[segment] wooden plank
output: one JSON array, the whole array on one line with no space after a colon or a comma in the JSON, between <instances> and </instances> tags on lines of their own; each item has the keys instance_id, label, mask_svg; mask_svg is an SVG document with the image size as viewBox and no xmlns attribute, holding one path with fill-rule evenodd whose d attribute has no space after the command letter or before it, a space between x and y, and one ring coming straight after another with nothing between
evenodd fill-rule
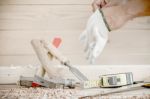
<instances>
[{"instance_id":1,"label":"wooden plank","mask_svg":"<svg viewBox=\"0 0 150 99\"><path fill-rule=\"evenodd\" d=\"M28 65L29 66L11 66L7 67L9 66L1 67L0 68L0 72L1 70L0 75L0 84L7 84L16 83L16 85L19 80L21 75L24 76L29 77L33 77L36 71L36 66L32 66Z\"/></svg>"},{"instance_id":2,"label":"wooden plank","mask_svg":"<svg viewBox=\"0 0 150 99\"><path fill-rule=\"evenodd\" d=\"M0 65L8 65L13 64L18 65L16 64L22 65L31 64L35 65L39 64L39 62L30 44L30 40L34 38L43 38L49 40L54 36L57 34L58 35L63 38L63 43L59 50L70 59L73 64L88 64L88 63L85 59L85 55L83 52L83 48L82 44L78 41L78 36L81 31L73 31L75 32L67 31L61 31L60 35L58 31L53 31L54 34L49 34L49 30L48 32L43 32L41 31L37 32L23 31L25 32L17 31L4 31L1 33L0 40L0 47L1 45L0 54ZM96 64L109 64L107 65L118 64L150 64L150 42L149 40L150 34L149 30L136 30L132 31L128 30L124 31L120 30L121 31L116 31L111 33L110 36L109 41L100 57L96 60Z\"/></svg>"},{"instance_id":3,"label":"wooden plank","mask_svg":"<svg viewBox=\"0 0 150 99\"><path fill-rule=\"evenodd\" d=\"M28 31L1 31L0 36L0 47L1 45L0 53L1 55L18 54L33 54L34 52L32 47L30 43L32 39L45 39L51 41L52 41L53 38L58 36L62 38L63 42L61 46L58 48L63 52L67 52L71 53L73 52L69 52L73 49L80 48L82 49L82 46L78 46L81 44L79 40L79 36L81 32L82 31L32 31L34 32ZM76 49L75 52L77 51ZM18 46L15 46L16 45Z\"/></svg>"},{"instance_id":4,"label":"wooden plank","mask_svg":"<svg viewBox=\"0 0 150 99\"><path fill-rule=\"evenodd\" d=\"M64 53L66 54L77 53L75 52L81 53L83 49L83 45L82 44L79 40L79 36L81 32L80 30L76 31L50 31L52 32L46 31L36 31L38 32L32 31L34 32L28 31L1 31L0 34L0 44L1 48L0 51L0 55L6 55L25 54L33 54L34 52L30 43L31 40L34 39L40 39L42 38L51 41L52 38L56 36L57 36L61 37L63 41L62 46L58 49L60 50ZM107 52L106 53L128 53L133 54L131 53L138 54L143 54L150 53L150 38L149 40L150 34L150 30L117 30L119 31L115 31L109 34L109 43L108 43L106 48ZM18 46L15 46L16 45Z\"/></svg>"},{"instance_id":5,"label":"wooden plank","mask_svg":"<svg viewBox=\"0 0 150 99\"><path fill-rule=\"evenodd\" d=\"M146 65L150 64L150 54L147 54L143 55L141 54L137 55L131 54L122 53L124 54L112 53L106 53L106 52L105 50L97 60L96 58L96 61L95 66L96 64L99 65L128 65L130 64L135 65L142 65L142 64ZM10 64L19 65L29 65L27 64L36 65L40 65L39 61L36 56L36 55L8 55L4 56L6 55L2 56L0 56L0 66L5 65L12 65ZM88 64L90 63L86 60L85 55L86 54L80 53L74 53L70 54L65 54L65 55L71 62L71 63L75 65L75 66L81 64ZM57 64L60 62L56 61Z\"/></svg>"},{"instance_id":6,"label":"wooden plank","mask_svg":"<svg viewBox=\"0 0 150 99\"><path fill-rule=\"evenodd\" d=\"M148 65L93 65L95 66L91 65L77 65L76 68L77 68L83 73L90 79L92 80L97 79L99 79L100 74L101 75L110 74L121 73L128 72L132 72L134 76L134 80L137 81L141 81L149 77L150 74L149 69L150 71L150 66ZM29 76L33 76L36 70L35 66L14 66L10 68L9 66L1 66L0 69L0 79L4 79L2 80L0 80L1 85L3 83L15 83L18 79L20 75ZM73 78L73 75L66 73L68 74L63 74L65 79L65 77L69 77L68 75Z\"/></svg>"},{"instance_id":7,"label":"wooden plank","mask_svg":"<svg viewBox=\"0 0 150 99\"><path fill-rule=\"evenodd\" d=\"M35 31L42 30L72 30L83 29L87 20L87 19L91 12L92 14L91 8L90 6L72 5L63 5L47 6L43 5L35 6L28 6L24 5L26 6L0 6L0 14L1 12L0 21L0 30L37 30Z\"/></svg>"},{"instance_id":8,"label":"wooden plank","mask_svg":"<svg viewBox=\"0 0 150 99\"><path fill-rule=\"evenodd\" d=\"M1 0L0 4L47 4L45 5L50 4L91 4L92 0Z\"/></svg>"},{"instance_id":9,"label":"wooden plank","mask_svg":"<svg viewBox=\"0 0 150 99\"><path fill-rule=\"evenodd\" d=\"M1 15L0 16L0 47L1 45L0 54L0 65L13 64L38 64L38 60L35 61L36 57L34 53L30 44L30 40L34 38L42 38L50 40L54 36L58 36L58 35L62 37L64 43L60 49L66 56L70 58L73 64L83 64L87 63L84 57L82 50L83 49L81 44L78 40L79 35L85 27L86 22L91 13L91 7L88 5L31 5L23 5L19 6L13 5L0 5L0 11ZM148 16L144 18L139 18L132 21L127 24L120 30L114 32L110 34L109 43L100 57L97 62L97 64L149 64L150 43L149 39L150 35L150 20Z\"/></svg>"},{"instance_id":10,"label":"wooden plank","mask_svg":"<svg viewBox=\"0 0 150 99\"><path fill-rule=\"evenodd\" d=\"M34 65L39 66L40 64L39 60L37 59L36 55L17 55L19 56L15 55L10 55L6 56L0 56L0 66L5 65L6 66L15 65L19 66L17 65L23 65L21 66L28 65Z\"/></svg>"},{"instance_id":11,"label":"wooden plank","mask_svg":"<svg viewBox=\"0 0 150 99\"><path fill-rule=\"evenodd\" d=\"M51 31L54 30L83 30L89 17L92 13L91 8L91 6L87 5L54 5L49 6L41 5L36 6L34 5L30 6L26 5L19 6L11 5L2 5L0 8L0 30L4 31L5 30L23 30L21 31L28 30L32 31L47 30ZM129 23L125 25L124 29L150 29L150 17L147 17L143 18L139 18L129 22Z\"/></svg>"}]
</instances>

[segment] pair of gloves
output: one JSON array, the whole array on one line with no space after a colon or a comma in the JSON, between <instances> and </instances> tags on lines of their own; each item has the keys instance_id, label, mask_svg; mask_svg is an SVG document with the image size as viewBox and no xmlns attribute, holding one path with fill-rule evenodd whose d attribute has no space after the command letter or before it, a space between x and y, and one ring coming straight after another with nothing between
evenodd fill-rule
<instances>
[{"instance_id":1,"label":"pair of gloves","mask_svg":"<svg viewBox=\"0 0 150 99\"><path fill-rule=\"evenodd\" d=\"M90 62L91 63L93 64L96 58L100 55L104 48L107 42L108 38L108 33L110 30L108 25L106 21L102 11L99 9L97 9L91 16L88 21L85 29L81 35L80 36L80 40L84 43L85 49L84 51L87 53L87 58Z\"/></svg>"}]
</instances>

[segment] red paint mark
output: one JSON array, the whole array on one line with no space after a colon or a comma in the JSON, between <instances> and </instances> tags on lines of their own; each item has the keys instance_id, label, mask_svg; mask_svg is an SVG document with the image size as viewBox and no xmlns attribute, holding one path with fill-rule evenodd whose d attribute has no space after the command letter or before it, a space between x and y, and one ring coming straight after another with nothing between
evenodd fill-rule
<instances>
[{"instance_id":1,"label":"red paint mark","mask_svg":"<svg viewBox=\"0 0 150 99\"><path fill-rule=\"evenodd\" d=\"M34 82L32 82L32 87L39 87L40 85Z\"/></svg>"},{"instance_id":2,"label":"red paint mark","mask_svg":"<svg viewBox=\"0 0 150 99\"><path fill-rule=\"evenodd\" d=\"M59 47L62 41L63 40L59 37L55 37L52 42L52 43L57 49ZM37 82L32 82L32 87L39 87L42 86L36 83Z\"/></svg>"},{"instance_id":3,"label":"red paint mark","mask_svg":"<svg viewBox=\"0 0 150 99\"><path fill-rule=\"evenodd\" d=\"M52 43L57 49L59 47L62 41L62 39L58 37L55 37L52 42Z\"/></svg>"}]
</instances>

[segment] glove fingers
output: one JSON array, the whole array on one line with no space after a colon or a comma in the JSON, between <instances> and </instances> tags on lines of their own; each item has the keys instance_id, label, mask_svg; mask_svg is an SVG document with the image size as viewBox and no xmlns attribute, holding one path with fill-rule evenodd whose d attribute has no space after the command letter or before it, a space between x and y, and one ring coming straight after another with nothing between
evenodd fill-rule
<instances>
[{"instance_id":1,"label":"glove fingers","mask_svg":"<svg viewBox=\"0 0 150 99\"><path fill-rule=\"evenodd\" d=\"M93 54L90 54L88 60L90 63L91 64L93 64L95 61L96 57L93 56Z\"/></svg>"},{"instance_id":2,"label":"glove fingers","mask_svg":"<svg viewBox=\"0 0 150 99\"><path fill-rule=\"evenodd\" d=\"M89 48L87 49L89 49L87 54L87 58L89 62L93 64L93 63L95 59L93 55L93 50L95 46L95 42L92 42L89 46Z\"/></svg>"},{"instance_id":3,"label":"glove fingers","mask_svg":"<svg viewBox=\"0 0 150 99\"><path fill-rule=\"evenodd\" d=\"M93 56L92 55L89 59L90 64L94 64L95 63L95 59L97 59Z\"/></svg>"},{"instance_id":4,"label":"glove fingers","mask_svg":"<svg viewBox=\"0 0 150 99\"><path fill-rule=\"evenodd\" d=\"M92 50L91 50L90 46L89 46L86 51L85 54L86 52L86 59L89 60L89 57Z\"/></svg>"},{"instance_id":5,"label":"glove fingers","mask_svg":"<svg viewBox=\"0 0 150 99\"><path fill-rule=\"evenodd\" d=\"M86 39L87 39L87 35L86 31L83 31L80 36L79 39L81 42L85 43Z\"/></svg>"},{"instance_id":6,"label":"glove fingers","mask_svg":"<svg viewBox=\"0 0 150 99\"><path fill-rule=\"evenodd\" d=\"M104 48L107 42L107 40L102 38L101 37L98 41L97 40L93 50L93 55L94 57L98 57L100 55Z\"/></svg>"},{"instance_id":7,"label":"glove fingers","mask_svg":"<svg viewBox=\"0 0 150 99\"><path fill-rule=\"evenodd\" d=\"M88 48L88 35L86 31L87 30L83 31L84 32L80 35L79 40L83 43L84 47L84 52L86 52Z\"/></svg>"}]
</instances>

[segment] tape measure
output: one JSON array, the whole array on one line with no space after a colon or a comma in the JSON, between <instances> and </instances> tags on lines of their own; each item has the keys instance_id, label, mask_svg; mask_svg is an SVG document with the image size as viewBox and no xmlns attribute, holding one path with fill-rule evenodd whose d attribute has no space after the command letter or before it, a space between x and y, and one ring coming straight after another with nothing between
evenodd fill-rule
<instances>
[{"instance_id":1,"label":"tape measure","mask_svg":"<svg viewBox=\"0 0 150 99\"><path fill-rule=\"evenodd\" d=\"M102 74L98 80L92 80L83 82L83 88L89 88L100 87L111 88L115 87L119 87L127 85L129 85L133 84L134 80L133 82L133 74L130 72L126 72L128 73L121 73L115 74L103 75Z\"/></svg>"}]
</instances>

